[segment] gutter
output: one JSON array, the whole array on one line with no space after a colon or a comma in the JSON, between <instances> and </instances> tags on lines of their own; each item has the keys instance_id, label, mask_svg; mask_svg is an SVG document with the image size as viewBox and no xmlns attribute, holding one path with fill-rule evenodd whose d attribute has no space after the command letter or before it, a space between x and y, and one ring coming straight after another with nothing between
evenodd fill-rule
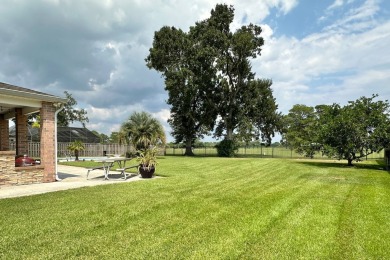
<instances>
[{"instance_id":1,"label":"gutter","mask_svg":"<svg viewBox=\"0 0 390 260\"><path fill-rule=\"evenodd\" d=\"M54 130L55 138L55 171L55 179L56 181L60 181L63 180L58 177L58 151L57 134L57 117L58 113L64 109L64 106L61 106L55 113L55 132Z\"/></svg>"},{"instance_id":2,"label":"gutter","mask_svg":"<svg viewBox=\"0 0 390 260\"><path fill-rule=\"evenodd\" d=\"M4 95L6 95L18 97L22 98L31 99L42 101L51 102L55 103L56 102L66 102L66 99L48 94L42 93L34 93L17 90L5 89L0 87L0 93Z\"/></svg>"}]
</instances>

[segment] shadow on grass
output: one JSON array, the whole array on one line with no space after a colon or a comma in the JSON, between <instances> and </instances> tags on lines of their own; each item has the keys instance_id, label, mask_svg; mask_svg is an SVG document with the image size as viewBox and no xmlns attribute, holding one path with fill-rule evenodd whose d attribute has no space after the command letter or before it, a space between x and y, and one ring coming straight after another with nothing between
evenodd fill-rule
<instances>
[{"instance_id":1,"label":"shadow on grass","mask_svg":"<svg viewBox=\"0 0 390 260\"><path fill-rule=\"evenodd\" d=\"M213 154L208 155L202 154L194 154L193 156L189 156L180 154L168 154L164 156L169 157L179 157L196 158L201 158L214 157L218 157L217 155Z\"/></svg>"},{"instance_id":2,"label":"shadow on grass","mask_svg":"<svg viewBox=\"0 0 390 260\"><path fill-rule=\"evenodd\" d=\"M322 161L314 160L313 161L307 160L301 160L303 161L296 160L295 163L303 164L305 165L323 168L352 168L361 169L378 170L382 170L380 171L386 170L384 162L382 160L378 160L366 162L365 161L359 162L353 162L353 166L348 166L346 161L345 160L336 162L332 160L333 161L329 161L321 160Z\"/></svg>"}]
</instances>

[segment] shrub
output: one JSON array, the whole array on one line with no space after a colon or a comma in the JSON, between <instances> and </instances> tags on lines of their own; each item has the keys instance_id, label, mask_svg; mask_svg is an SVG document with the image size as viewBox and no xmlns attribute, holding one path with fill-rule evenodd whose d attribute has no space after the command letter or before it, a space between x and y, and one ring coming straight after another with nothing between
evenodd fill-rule
<instances>
[{"instance_id":1,"label":"shrub","mask_svg":"<svg viewBox=\"0 0 390 260\"><path fill-rule=\"evenodd\" d=\"M216 145L218 156L223 157L234 157L238 151L239 146L238 145L234 140L229 140L225 139L220 142L220 143Z\"/></svg>"}]
</instances>

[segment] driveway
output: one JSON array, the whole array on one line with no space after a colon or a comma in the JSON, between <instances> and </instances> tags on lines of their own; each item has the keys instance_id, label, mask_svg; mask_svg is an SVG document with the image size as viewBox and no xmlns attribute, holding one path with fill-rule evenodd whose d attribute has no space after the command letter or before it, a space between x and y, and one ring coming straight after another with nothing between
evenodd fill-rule
<instances>
[{"instance_id":1,"label":"driveway","mask_svg":"<svg viewBox=\"0 0 390 260\"><path fill-rule=\"evenodd\" d=\"M121 176L119 172L112 171L109 180L104 180L104 174L103 170L95 170L90 172L88 181L86 178L87 173L87 169L80 167L66 166L62 165L58 165L58 176L62 180L50 183L33 184L25 185L14 186L0 187L0 199L7 198L26 196L45 193L90 186L102 185L135 181L144 180L138 176L134 176L128 177L125 181Z\"/></svg>"}]
</instances>

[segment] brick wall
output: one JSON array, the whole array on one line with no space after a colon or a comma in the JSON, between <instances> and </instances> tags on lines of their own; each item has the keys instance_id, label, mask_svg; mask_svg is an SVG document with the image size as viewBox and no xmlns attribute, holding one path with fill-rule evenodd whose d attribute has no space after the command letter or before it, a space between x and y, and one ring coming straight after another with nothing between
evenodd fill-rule
<instances>
[{"instance_id":1,"label":"brick wall","mask_svg":"<svg viewBox=\"0 0 390 260\"><path fill-rule=\"evenodd\" d=\"M27 116L23 114L22 108L17 108L15 109L16 117L16 121L15 126L16 132L15 130L16 136L16 144L17 142L16 149L17 147L16 154L19 155L23 155L28 153L28 137Z\"/></svg>"},{"instance_id":2,"label":"brick wall","mask_svg":"<svg viewBox=\"0 0 390 260\"><path fill-rule=\"evenodd\" d=\"M4 118L4 114L0 115L0 151L5 151L9 150L9 121L5 119Z\"/></svg>"},{"instance_id":3,"label":"brick wall","mask_svg":"<svg viewBox=\"0 0 390 260\"><path fill-rule=\"evenodd\" d=\"M17 185L38 183L42 183L44 180L44 167L42 166L17 167L15 167L15 151L0 151L0 187L3 186Z\"/></svg>"},{"instance_id":4,"label":"brick wall","mask_svg":"<svg viewBox=\"0 0 390 260\"><path fill-rule=\"evenodd\" d=\"M42 102L42 105L40 113L41 120L40 124L41 138L40 154L41 159L41 163L44 167L44 171L43 182L55 182L55 173L56 169L55 164L55 120L55 108L52 103Z\"/></svg>"}]
</instances>

